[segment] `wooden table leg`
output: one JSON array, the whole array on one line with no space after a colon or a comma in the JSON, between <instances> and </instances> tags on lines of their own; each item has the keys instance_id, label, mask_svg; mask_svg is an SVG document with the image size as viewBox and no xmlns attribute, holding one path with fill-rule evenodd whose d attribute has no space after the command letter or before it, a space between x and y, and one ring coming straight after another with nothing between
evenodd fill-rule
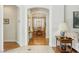
<instances>
[{"instance_id":1,"label":"wooden table leg","mask_svg":"<svg viewBox=\"0 0 79 59\"><path fill-rule=\"evenodd\" d=\"M72 41L71 43L71 54L72 52Z\"/></svg>"},{"instance_id":2,"label":"wooden table leg","mask_svg":"<svg viewBox=\"0 0 79 59\"><path fill-rule=\"evenodd\" d=\"M56 51L57 49L57 37L56 39Z\"/></svg>"},{"instance_id":3,"label":"wooden table leg","mask_svg":"<svg viewBox=\"0 0 79 59\"><path fill-rule=\"evenodd\" d=\"M57 46L57 37L56 39L56 48Z\"/></svg>"}]
</instances>

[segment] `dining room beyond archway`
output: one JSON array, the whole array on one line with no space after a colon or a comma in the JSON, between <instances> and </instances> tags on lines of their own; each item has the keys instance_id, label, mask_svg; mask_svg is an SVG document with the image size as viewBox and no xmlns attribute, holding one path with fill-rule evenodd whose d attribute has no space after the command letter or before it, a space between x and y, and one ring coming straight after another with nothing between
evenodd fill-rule
<instances>
[{"instance_id":1,"label":"dining room beyond archway","mask_svg":"<svg viewBox=\"0 0 79 59\"><path fill-rule=\"evenodd\" d=\"M39 7L35 8L31 8L27 11L29 11L28 16L29 21L28 19L29 27L29 38L30 36L29 44L40 44L47 45L48 43L48 39L46 39L46 21L47 19L46 18L48 13L48 9L42 8L37 8Z\"/></svg>"}]
</instances>

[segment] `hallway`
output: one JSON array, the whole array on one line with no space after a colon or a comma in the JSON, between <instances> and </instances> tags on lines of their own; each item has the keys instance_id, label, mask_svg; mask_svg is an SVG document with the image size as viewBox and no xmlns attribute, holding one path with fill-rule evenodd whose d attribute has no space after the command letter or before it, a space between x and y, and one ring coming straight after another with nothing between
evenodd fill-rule
<instances>
[{"instance_id":1,"label":"hallway","mask_svg":"<svg viewBox=\"0 0 79 59\"><path fill-rule=\"evenodd\" d=\"M29 40L29 45L48 45L48 41L49 43L48 39L47 39L43 37L39 36L40 37L33 37L33 38Z\"/></svg>"}]
</instances>

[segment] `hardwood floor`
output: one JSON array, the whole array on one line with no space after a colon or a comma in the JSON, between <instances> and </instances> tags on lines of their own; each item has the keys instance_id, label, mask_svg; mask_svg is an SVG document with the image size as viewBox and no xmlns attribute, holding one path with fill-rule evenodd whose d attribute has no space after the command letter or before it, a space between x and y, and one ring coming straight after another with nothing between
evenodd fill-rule
<instances>
[{"instance_id":1,"label":"hardwood floor","mask_svg":"<svg viewBox=\"0 0 79 59\"><path fill-rule=\"evenodd\" d=\"M43 37L37 37L35 38L34 38L29 41L29 45L47 45L48 43L48 39L46 39ZM4 42L4 51L5 51L17 48L18 47L20 46L15 42Z\"/></svg>"},{"instance_id":2,"label":"hardwood floor","mask_svg":"<svg viewBox=\"0 0 79 59\"><path fill-rule=\"evenodd\" d=\"M5 51L17 48L18 47L20 46L15 42L4 42L4 51Z\"/></svg>"},{"instance_id":3,"label":"hardwood floor","mask_svg":"<svg viewBox=\"0 0 79 59\"><path fill-rule=\"evenodd\" d=\"M4 42L4 49L5 51L17 48L18 47L20 46L15 42ZM53 47L52 51L53 49L55 52L56 53L61 53L58 47ZM78 53L74 50L72 50L72 53Z\"/></svg>"},{"instance_id":4,"label":"hardwood floor","mask_svg":"<svg viewBox=\"0 0 79 59\"><path fill-rule=\"evenodd\" d=\"M40 36L41 37L33 37L31 40L30 38L29 45L48 45L48 39L45 38Z\"/></svg>"},{"instance_id":5,"label":"hardwood floor","mask_svg":"<svg viewBox=\"0 0 79 59\"><path fill-rule=\"evenodd\" d=\"M53 49L55 52L56 53L61 53L60 49L58 48L60 47L53 47ZM78 53L73 49L72 49L72 53ZM66 49L69 50L69 48Z\"/></svg>"}]
</instances>

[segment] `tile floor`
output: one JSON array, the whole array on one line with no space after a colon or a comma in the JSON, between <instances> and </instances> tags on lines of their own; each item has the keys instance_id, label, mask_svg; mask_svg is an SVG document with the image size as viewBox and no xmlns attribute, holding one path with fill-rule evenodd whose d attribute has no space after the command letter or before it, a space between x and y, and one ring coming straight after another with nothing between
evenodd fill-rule
<instances>
[{"instance_id":1,"label":"tile floor","mask_svg":"<svg viewBox=\"0 0 79 59\"><path fill-rule=\"evenodd\" d=\"M4 53L54 53L53 49L51 49L53 48L48 46L48 45L33 45L26 47L27 46L17 48L15 49L9 50Z\"/></svg>"}]
</instances>

